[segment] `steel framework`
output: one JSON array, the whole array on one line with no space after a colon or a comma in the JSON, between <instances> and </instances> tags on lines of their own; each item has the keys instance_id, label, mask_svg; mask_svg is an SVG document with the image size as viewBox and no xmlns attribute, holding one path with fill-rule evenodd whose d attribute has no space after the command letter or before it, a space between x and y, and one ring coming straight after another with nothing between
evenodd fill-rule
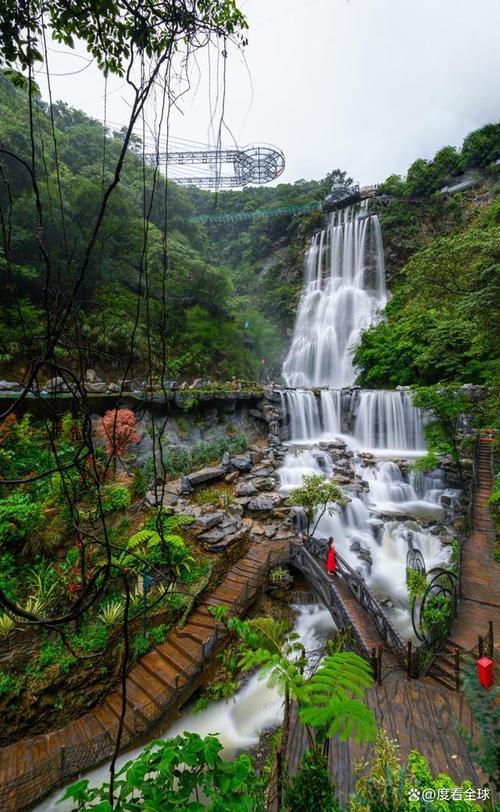
<instances>
[{"instance_id":1,"label":"steel framework","mask_svg":"<svg viewBox=\"0 0 500 812\"><path fill-rule=\"evenodd\" d=\"M203 188L226 188L243 187L249 184L265 184L277 178L283 173L285 166L285 158L282 151L269 145L258 144L242 148L222 149L212 149L201 151L192 151L153 153L146 155L147 162L153 165L165 164L172 165L209 165L214 173L210 176L174 178L176 183L186 186L197 186ZM233 175L222 174L221 169L223 164L233 164Z\"/></svg>"}]
</instances>

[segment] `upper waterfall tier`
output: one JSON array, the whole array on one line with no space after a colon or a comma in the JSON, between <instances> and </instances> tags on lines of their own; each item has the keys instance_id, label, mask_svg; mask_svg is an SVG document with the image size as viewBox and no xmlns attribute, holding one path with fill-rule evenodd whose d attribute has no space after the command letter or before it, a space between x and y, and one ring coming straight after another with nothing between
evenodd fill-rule
<instances>
[{"instance_id":1,"label":"upper waterfall tier","mask_svg":"<svg viewBox=\"0 0 500 812\"><path fill-rule=\"evenodd\" d=\"M305 261L305 281L296 321L292 343L283 367L283 375L287 385L292 387L315 386L344 387L354 383L356 373L352 363L352 348L358 344L361 331L376 321L380 310L387 302L382 239L378 217L368 214L366 201L359 207L349 207L333 213L328 226L313 236Z\"/></svg>"}]
</instances>

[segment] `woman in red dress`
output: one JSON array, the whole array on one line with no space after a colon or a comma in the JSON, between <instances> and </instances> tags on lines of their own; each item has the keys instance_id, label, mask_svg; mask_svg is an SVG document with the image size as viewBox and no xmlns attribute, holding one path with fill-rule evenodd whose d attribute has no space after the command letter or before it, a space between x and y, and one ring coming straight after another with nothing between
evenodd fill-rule
<instances>
[{"instance_id":1,"label":"woman in red dress","mask_svg":"<svg viewBox=\"0 0 500 812\"><path fill-rule=\"evenodd\" d=\"M336 569L336 555L334 545L334 540L331 536L328 541L328 549L326 561L326 569L328 574L331 575L335 573Z\"/></svg>"}]
</instances>

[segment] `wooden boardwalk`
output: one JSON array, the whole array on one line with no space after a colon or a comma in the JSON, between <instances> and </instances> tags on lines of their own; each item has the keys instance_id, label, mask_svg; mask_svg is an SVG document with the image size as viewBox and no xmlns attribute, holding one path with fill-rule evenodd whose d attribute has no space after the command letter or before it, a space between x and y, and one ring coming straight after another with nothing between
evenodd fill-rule
<instances>
[{"instance_id":1,"label":"wooden boardwalk","mask_svg":"<svg viewBox=\"0 0 500 812\"><path fill-rule=\"evenodd\" d=\"M449 638L451 642L466 651L471 651L477 646L478 636L487 634L489 620L493 623L494 636L497 646L500 642L500 564L491 555L495 533L492 521L487 506L487 502L491 494L493 481L492 472L492 440L482 436L479 441L479 448L477 472L477 485L473 494L472 531L462 548L461 579L461 594L457 615L452 626Z\"/></svg>"},{"instance_id":2,"label":"wooden boardwalk","mask_svg":"<svg viewBox=\"0 0 500 812\"><path fill-rule=\"evenodd\" d=\"M468 730L472 730L472 721L468 704L462 695L448 690L428 681L407 680L399 674L386 672L381 685L375 685L366 692L367 703L375 713L379 727L385 729L389 736L399 742L401 758L404 764L410 751L415 748L428 759L433 773L446 772L458 785L466 778L470 779L474 786L482 786L484 780L473 763L467 749L456 728L456 722L462 723ZM373 745L358 746L352 741L341 742L337 737L330 741L328 761L330 775L335 782L340 799L345 802L354 787L353 768L358 759L369 760ZM294 711L292 715L288 754L289 769L292 774L296 771L300 758L308 745L304 729Z\"/></svg>"},{"instance_id":3,"label":"wooden boardwalk","mask_svg":"<svg viewBox=\"0 0 500 812\"><path fill-rule=\"evenodd\" d=\"M210 606L225 605L234 613L243 614L255 599L272 564L277 562L282 552L286 561L288 548L282 550L275 544L271 555L268 545L254 544L243 558L231 568L218 588L192 613L184 626L170 634L166 642L156 647L131 668L127 679L125 724L121 747L130 746L161 720L164 725L174 719L182 705L202 683L208 666L214 655L226 642L225 628L217 625L209 610ZM121 687L117 687L95 708L62 728L24 740L0 749L0 812L15 812L22 810L73 777L94 767L112 756L115 746L122 703Z\"/></svg>"}]
</instances>

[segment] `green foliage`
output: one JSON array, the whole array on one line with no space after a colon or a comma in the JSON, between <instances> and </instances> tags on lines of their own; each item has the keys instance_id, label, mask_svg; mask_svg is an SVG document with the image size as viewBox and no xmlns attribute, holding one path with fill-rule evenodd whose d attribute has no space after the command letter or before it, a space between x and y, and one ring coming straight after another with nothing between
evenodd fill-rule
<instances>
[{"instance_id":1,"label":"green foliage","mask_svg":"<svg viewBox=\"0 0 500 812\"><path fill-rule=\"evenodd\" d=\"M479 682L476 670L476 663L471 659L466 659L463 675L463 690L470 703L472 714L479 733L477 737L471 737L470 732L461 724L460 731L465 740L475 762L495 787L496 791L500 791L500 687L496 684L487 689L483 688Z\"/></svg>"},{"instance_id":2,"label":"green foliage","mask_svg":"<svg viewBox=\"0 0 500 812\"><path fill-rule=\"evenodd\" d=\"M486 125L482 128L471 133L465 138L462 147L462 164L466 167L484 167L498 159L500 151L500 123Z\"/></svg>"},{"instance_id":3,"label":"green foliage","mask_svg":"<svg viewBox=\"0 0 500 812\"><path fill-rule=\"evenodd\" d=\"M116 774L114 808L117 812L133 811L140 809L180 812L257 812L253 798L258 786L251 760L245 753L233 761L223 761L220 755L222 745L214 735L202 738L196 733L182 735L170 740L153 740L138 758L128 763ZM84 779L71 786L65 793L64 800L72 799L74 811L96 809L109 812L108 785L90 789L88 780ZM205 804L195 799L200 795L206 798Z\"/></svg>"},{"instance_id":4,"label":"green foliage","mask_svg":"<svg viewBox=\"0 0 500 812\"><path fill-rule=\"evenodd\" d=\"M0 699L6 696L16 697L22 689L22 683L21 679L1 669L0 672Z\"/></svg>"},{"instance_id":5,"label":"green foliage","mask_svg":"<svg viewBox=\"0 0 500 812\"><path fill-rule=\"evenodd\" d=\"M461 462L461 446L459 438L459 430L463 417L471 412L471 403L464 391L454 384L426 387L415 387L412 391L413 402L416 407L421 409L427 414L428 418L424 427L424 432L428 443L429 455L418 462L416 467L424 470L435 467L437 455L444 454L449 455L459 477L463 480L463 472Z\"/></svg>"},{"instance_id":6,"label":"green foliage","mask_svg":"<svg viewBox=\"0 0 500 812\"><path fill-rule=\"evenodd\" d=\"M453 616L452 606L447 596L441 593L441 594L432 595L428 597L423 608L422 615L423 626L425 631L429 634L432 639L443 638L448 632L450 623Z\"/></svg>"},{"instance_id":7,"label":"green foliage","mask_svg":"<svg viewBox=\"0 0 500 812\"><path fill-rule=\"evenodd\" d=\"M407 589L410 601L410 605L413 605L416 599L422 597L427 587L427 578L425 574L413 569L409 569L407 572Z\"/></svg>"},{"instance_id":8,"label":"green foliage","mask_svg":"<svg viewBox=\"0 0 500 812\"><path fill-rule=\"evenodd\" d=\"M376 722L373 712L360 699L373 681L371 667L365 660L352 652L339 652L324 658L319 668L309 678L299 692L299 715L302 721L316 730L319 740L337 735L343 740L353 737L357 743L374 740L376 732Z\"/></svg>"},{"instance_id":9,"label":"green foliage","mask_svg":"<svg viewBox=\"0 0 500 812\"><path fill-rule=\"evenodd\" d=\"M13 545L23 543L30 534L36 531L41 525L43 521L43 509L41 504L35 501L26 493L14 492L0 500L0 543Z\"/></svg>"},{"instance_id":10,"label":"green foliage","mask_svg":"<svg viewBox=\"0 0 500 812\"><path fill-rule=\"evenodd\" d=\"M415 383L429 385L444 381L459 381L490 384L495 391L495 378L498 374L496 331L496 279L498 272L498 246L500 242L500 210L497 202L493 202L472 224L456 233L434 237L422 250L417 250L398 274L394 296L385 309L384 317L380 322L363 332L361 342L354 352L354 362L360 368L359 383L366 386L390 387ZM394 232L400 241L406 226L398 213ZM387 231L383 213L382 230Z\"/></svg>"},{"instance_id":11,"label":"green foliage","mask_svg":"<svg viewBox=\"0 0 500 812\"><path fill-rule=\"evenodd\" d=\"M103 603L98 614L98 618L107 626L112 626L118 624L123 619L124 611L124 607L122 601L117 599L109 600Z\"/></svg>"},{"instance_id":12,"label":"green foliage","mask_svg":"<svg viewBox=\"0 0 500 812\"><path fill-rule=\"evenodd\" d=\"M308 749L301 759L298 770L291 780L286 790L283 812L340 812L341 808L336 801L335 787L330 778L327 761L319 749L315 748L314 750Z\"/></svg>"},{"instance_id":13,"label":"green foliage","mask_svg":"<svg viewBox=\"0 0 500 812\"><path fill-rule=\"evenodd\" d=\"M408 757L408 762L405 789L407 799L410 789L417 790L420 796L424 789L433 789L437 798L439 789L449 789L450 793L458 784L446 774L440 773L435 779L432 775L426 758L416 751L411 751ZM473 790L472 781L464 780L459 786L461 790L462 798L458 800L450 799L428 803L422 799L408 802L408 812L431 812L449 812L480 812L481 806L472 800L468 800L465 794L467 790Z\"/></svg>"},{"instance_id":14,"label":"green foliage","mask_svg":"<svg viewBox=\"0 0 500 812\"><path fill-rule=\"evenodd\" d=\"M103 488L101 494L101 507L104 514L112 513L118 511L126 510L130 505L130 495L129 491L124 485L114 484Z\"/></svg>"},{"instance_id":15,"label":"green foliage","mask_svg":"<svg viewBox=\"0 0 500 812\"><path fill-rule=\"evenodd\" d=\"M404 770L400 763L398 746L395 740L390 740L385 730L379 728L369 764L361 761L355 764L353 773L356 778L354 794L350 796L349 812L394 812L399 812L406 807L407 796L405 792L404 781ZM368 775L363 775L364 770L369 766L370 770Z\"/></svg>"},{"instance_id":16,"label":"green foliage","mask_svg":"<svg viewBox=\"0 0 500 812\"><path fill-rule=\"evenodd\" d=\"M348 500L336 484L326 479L320 474L313 474L304 476L302 485L292 490L289 498L292 503L303 508L307 523L307 531L309 535L312 522L316 519L312 532L316 529L318 523L326 511L331 516L341 507L346 505Z\"/></svg>"},{"instance_id":17,"label":"green foliage","mask_svg":"<svg viewBox=\"0 0 500 812\"><path fill-rule=\"evenodd\" d=\"M481 806L466 797L468 789L475 796L471 781L465 780L459 785L447 775L441 773L434 779L425 757L416 751L410 752L406 767L400 764L399 749L397 743L389 739L385 731L380 729L371 760L367 763L359 762L355 765L354 773L357 778L355 785L355 791L350 797L349 812L479 812ZM433 792L434 800L423 800L422 793L426 790ZM459 786L461 799L453 799L451 791ZM446 799L438 799L439 790L448 790ZM362 775L368 766L370 769L368 775Z\"/></svg>"}]
</instances>

